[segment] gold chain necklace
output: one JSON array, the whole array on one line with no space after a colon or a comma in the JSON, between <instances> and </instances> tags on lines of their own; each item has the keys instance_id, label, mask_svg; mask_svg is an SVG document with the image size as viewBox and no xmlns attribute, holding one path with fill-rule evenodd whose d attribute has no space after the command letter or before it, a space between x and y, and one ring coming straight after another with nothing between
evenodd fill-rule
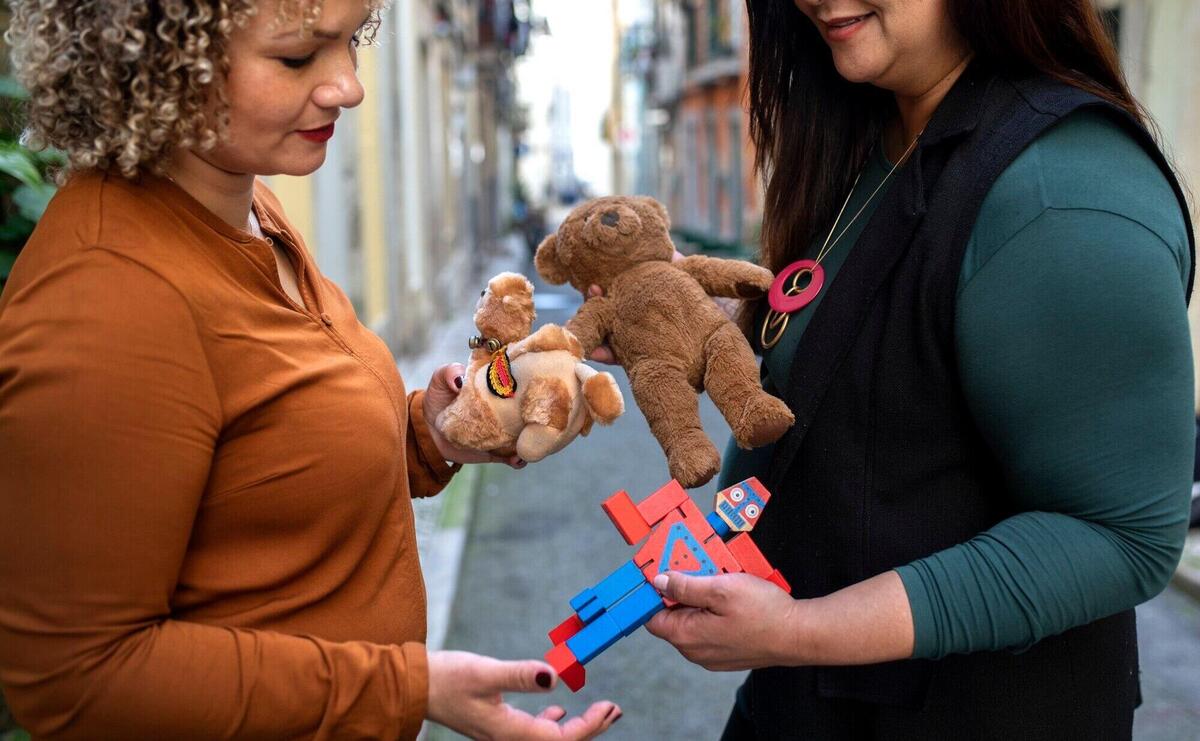
<instances>
[{"instance_id":1,"label":"gold chain necklace","mask_svg":"<svg viewBox=\"0 0 1200 741\"><path fill-rule=\"evenodd\" d=\"M763 349L769 349L775 346L785 333L791 314L805 307L814 300L824 285L824 269L820 263L840 241L892 176L908 159L920 138L922 131L912 141L905 151L842 230L834 237L835 232L867 165L860 170L815 259L804 259L791 263L774 279L768 294L769 308L762 323L760 333L760 344ZM800 281L810 275L810 281L801 288ZM768 332L774 332L768 339Z\"/></svg>"}]
</instances>

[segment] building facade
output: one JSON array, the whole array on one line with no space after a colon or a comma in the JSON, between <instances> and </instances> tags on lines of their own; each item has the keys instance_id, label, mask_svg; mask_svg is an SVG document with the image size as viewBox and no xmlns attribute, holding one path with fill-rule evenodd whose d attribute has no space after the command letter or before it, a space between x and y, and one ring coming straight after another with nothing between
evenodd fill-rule
<instances>
[{"instance_id":1,"label":"building facade","mask_svg":"<svg viewBox=\"0 0 1200 741\"><path fill-rule=\"evenodd\" d=\"M636 131L636 145L626 158L627 172L622 192L644 192L657 196L671 210L675 235L709 250L745 253L753 250L761 217L761 192L753 170L754 151L749 141L745 91L748 61L745 1L741 0L660 0L652 3L651 28L636 24L626 27L621 47L623 84L635 104L624 106L627 127Z\"/></svg>"},{"instance_id":2,"label":"building facade","mask_svg":"<svg viewBox=\"0 0 1200 741\"><path fill-rule=\"evenodd\" d=\"M306 178L276 177L270 181L325 273L344 289L355 305L361 320L399 353L420 351L430 328L459 310L481 281L482 268L506 231L510 219L516 113L511 72L513 60L525 52L529 29L528 0L398 0L385 9L375 45L361 48L359 73L367 94L361 106L344 112L322 168Z\"/></svg>"}]
</instances>

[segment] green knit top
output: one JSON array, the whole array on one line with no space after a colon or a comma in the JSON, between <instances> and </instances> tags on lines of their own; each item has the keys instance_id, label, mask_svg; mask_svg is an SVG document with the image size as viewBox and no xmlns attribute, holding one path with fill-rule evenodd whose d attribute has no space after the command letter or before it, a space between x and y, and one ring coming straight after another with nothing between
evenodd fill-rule
<instances>
[{"instance_id":1,"label":"green knit top","mask_svg":"<svg viewBox=\"0 0 1200 741\"><path fill-rule=\"evenodd\" d=\"M896 569L906 588L915 624L915 657L934 658L953 653L1026 647L1040 639L1137 605L1163 589L1176 565L1186 531L1194 451L1193 370L1184 293L1190 262L1185 224L1172 189L1151 158L1120 126L1098 112L1080 111L1042 135L1005 170L984 200L963 260L957 294L955 335L963 392L974 419L1001 466L1017 513L967 542ZM792 315L783 339L763 355L764 384L771 390L786 380L801 334L888 187L888 182L824 260L826 287L808 307ZM743 451L729 444L720 486L766 472L771 448ZM892 168L877 146L848 205L841 229Z\"/></svg>"}]
</instances>

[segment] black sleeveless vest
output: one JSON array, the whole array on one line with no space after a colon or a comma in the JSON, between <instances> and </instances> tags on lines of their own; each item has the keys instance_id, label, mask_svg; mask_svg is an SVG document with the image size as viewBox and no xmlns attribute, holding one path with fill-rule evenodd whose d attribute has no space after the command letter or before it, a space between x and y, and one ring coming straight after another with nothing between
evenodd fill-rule
<instances>
[{"instance_id":1,"label":"black sleeveless vest","mask_svg":"<svg viewBox=\"0 0 1200 741\"><path fill-rule=\"evenodd\" d=\"M900 170L802 337L784 390L797 423L776 446L768 475L772 509L756 528L755 541L792 584L796 598L817 597L965 541L1015 512L998 467L970 416L959 383L953 327L956 291L964 253L981 205L995 180L1034 139L1074 110L1098 107L1120 122L1156 161L1172 185L1187 219L1187 201L1153 139L1123 110L1070 86L1042 77L1014 80L993 75L974 63L960 78L935 113L909 163ZM801 696L851 700L957 718L949 727L968 737L989 737L999 717L1023 713L1050 737L1077 738L1077 714L1107 704L1130 714L1138 701L1136 634L1132 610L1043 640L1025 652L986 652L935 660L908 660L873 666L761 670L753 672L743 692L758 731L772 737L791 737L804 723ZM924 727L918 737L940 737L943 718ZM1082 709L1076 694L1089 688ZM1188 222L1194 276L1194 238Z\"/></svg>"}]
</instances>

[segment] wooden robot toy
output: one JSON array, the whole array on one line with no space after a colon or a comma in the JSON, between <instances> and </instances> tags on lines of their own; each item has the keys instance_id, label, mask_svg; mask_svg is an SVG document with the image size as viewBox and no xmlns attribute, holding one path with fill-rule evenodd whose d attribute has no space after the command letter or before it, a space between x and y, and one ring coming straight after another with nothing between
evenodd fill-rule
<instances>
[{"instance_id":1,"label":"wooden robot toy","mask_svg":"<svg viewBox=\"0 0 1200 741\"><path fill-rule=\"evenodd\" d=\"M626 542L632 545L649 536L635 556L593 587L585 589L569 601L574 614L548 633L554 647L544 656L571 690L578 691L585 683L584 665L623 637L632 634L661 609L677 604L660 594L651 583L655 575L671 570L697 576L744 572L766 579L790 593L788 582L768 562L749 536L771 495L757 479L753 477L716 493L713 511L704 516L675 479L636 505L625 490L617 492L602 503L602 507Z\"/></svg>"}]
</instances>

